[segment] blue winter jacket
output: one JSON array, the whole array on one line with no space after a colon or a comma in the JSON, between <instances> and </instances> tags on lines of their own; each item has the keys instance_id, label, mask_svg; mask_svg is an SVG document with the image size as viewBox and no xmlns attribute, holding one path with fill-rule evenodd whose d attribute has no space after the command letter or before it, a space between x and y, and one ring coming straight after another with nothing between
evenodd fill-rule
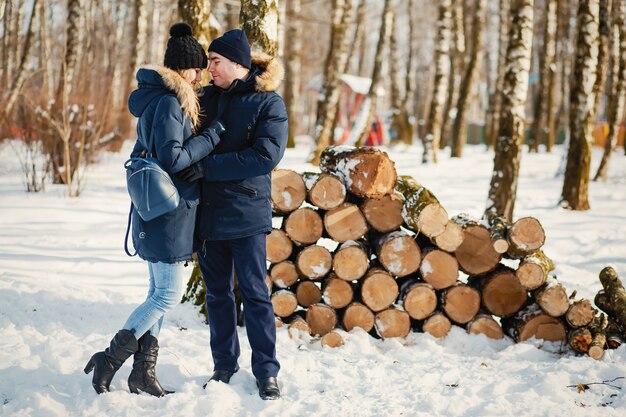
<instances>
[{"instance_id":1,"label":"blue winter jacket","mask_svg":"<svg viewBox=\"0 0 626 417\"><path fill-rule=\"evenodd\" d=\"M192 136L192 120L198 121L199 106L196 94L190 84L175 72L166 67L143 67L137 73L138 88L131 93L128 102L129 110L134 116L139 118L137 126L138 139L130 156L136 157L145 151L154 152L164 169L171 175L199 161L213 150L220 139L212 130L202 130L196 136ZM141 258L150 262L174 263L191 259L197 206L199 202L199 188L197 183L187 183L172 176L181 198L179 206L171 212L146 222L134 210L132 229L133 242L138 254ZM147 149L151 139L154 145L152 150Z\"/></svg>"},{"instance_id":2,"label":"blue winter jacket","mask_svg":"<svg viewBox=\"0 0 626 417\"><path fill-rule=\"evenodd\" d=\"M265 54L253 54L251 73L247 80L236 80L226 91L210 84L199 100L206 124L217 118L223 122L226 130L213 153L204 159L205 179L202 183L201 207L199 215L199 237L204 240L230 240L268 232L272 230L271 189L271 172L283 156L286 147L288 132L287 114L283 100L275 91L283 77L283 67L278 61Z\"/></svg>"}]
</instances>

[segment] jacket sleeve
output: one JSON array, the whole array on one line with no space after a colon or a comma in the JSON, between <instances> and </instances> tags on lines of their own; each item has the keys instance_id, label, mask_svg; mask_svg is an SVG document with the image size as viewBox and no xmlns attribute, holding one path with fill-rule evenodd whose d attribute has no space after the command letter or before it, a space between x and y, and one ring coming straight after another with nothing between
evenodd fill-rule
<instances>
[{"instance_id":1,"label":"jacket sleeve","mask_svg":"<svg viewBox=\"0 0 626 417\"><path fill-rule=\"evenodd\" d=\"M220 181L241 180L267 174L274 169L282 158L286 148L288 132L288 120L285 106L281 97L275 94L262 109L256 122L255 137L251 147L239 151L207 156L204 160L205 181Z\"/></svg>"},{"instance_id":2,"label":"jacket sleeve","mask_svg":"<svg viewBox=\"0 0 626 417\"><path fill-rule=\"evenodd\" d=\"M205 129L195 136L184 138L184 116L178 99L174 96L167 95L160 99L155 111L152 130L156 147L158 158L167 172L174 174L202 159L212 151L219 142L219 136L211 129Z\"/></svg>"}]
</instances>

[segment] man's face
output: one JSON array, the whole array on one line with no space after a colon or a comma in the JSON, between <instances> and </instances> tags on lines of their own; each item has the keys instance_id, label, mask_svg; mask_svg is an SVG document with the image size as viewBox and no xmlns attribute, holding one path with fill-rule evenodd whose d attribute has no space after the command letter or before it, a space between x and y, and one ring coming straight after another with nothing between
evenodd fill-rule
<instances>
[{"instance_id":1,"label":"man's face","mask_svg":"<svg viewBox=\"0 0 626 417\"><path fill-rule=\"evenodd\" d=\"M237 72L238 64L217 53L211 51L209 54L209 66L208 70L212 77L214 84L220 88L227 89L237 77Z\"/></svg>"}]
</instances>

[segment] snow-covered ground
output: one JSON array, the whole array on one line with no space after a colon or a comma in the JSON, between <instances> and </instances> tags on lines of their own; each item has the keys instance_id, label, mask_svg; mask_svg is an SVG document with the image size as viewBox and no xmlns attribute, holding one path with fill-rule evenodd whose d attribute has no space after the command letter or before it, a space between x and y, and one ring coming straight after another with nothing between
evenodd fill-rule
<instances>
[{"instance_id":1,"label":"snow-covered ground","mask_svg":"<svg viewBox=\"0 0 626 417\"><path fill-rule=\"evenodd\" d=\"M405 340L377 340L360 331L347 334L345 346L335 349L323 348L317 340L290 338L286 329L278 329L278 355L282 368L279 379L284 397L270 403L259 399L250 367L250 350L241 328L242 349L241 368L229 385L214 382L201 389L212 370L208 330L192 305L181 304L168 316L160 337L161 352L157 369L161 383L177 392L161 399L128 393L129 360L115 377L110 394L97 396L82 369L93 352L103 349L147 291L147 266L140 259L127 257L122 250L129 200L125 189L123 163L131 144L120 154L107 154L88 171L87 186L80 198L66 199L64 188L48 184L46 193L25 194L14 150L6 143L0 145L0 416L311 416L623 416L626 411L626 379L595 385L580 393L572 386L626 377L626 347L607 352L602 361L577 356L561 345L533 340L515 345L510 339L495 341L456 328L442 341L425 334L411 333ZM610 263L626 278L626 160L621 149L613 155L609 181L590 184L590 212L565 211L557 205L563 179L554 177L564 149L557 147L555 154L524 154L515 217L531 215L540 219L547 233L545 251L556 263L556 274L570 292L577 289L579 295L591 299L600 288L597 272ZM439 165L421 166L419 148L388 148L400 174L413 176L437 196L451 216L465 211L478 217L484 209L494 155L478 146L467 146L464 159L451 159L443 154ZM313 170L306 162L307 146L288 151L280 166L299 171ZM597 167L601 150L595 149L592 170Z\"/></svg>"}]
</instances>

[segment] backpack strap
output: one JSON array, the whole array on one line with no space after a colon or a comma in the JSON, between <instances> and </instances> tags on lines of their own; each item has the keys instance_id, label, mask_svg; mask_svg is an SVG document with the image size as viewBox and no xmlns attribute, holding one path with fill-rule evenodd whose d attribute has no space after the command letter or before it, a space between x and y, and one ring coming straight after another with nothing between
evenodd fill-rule
<instances>
[{"instance_id":1,"label":"backpack strap","mask_svg":"<svg viewBox=\"0 0 626 417\"><path fill-rule=\"evenodd\" d=\"M135 253L131 254L128 247L128 239L131 226L131 222L133 209L133 205L131 201L130 207L130 211L129 211L127 227L125 236L124 247L126 254L131 257L137 255L137 251L135 248Z\"/></svg>"}]
</instances>

